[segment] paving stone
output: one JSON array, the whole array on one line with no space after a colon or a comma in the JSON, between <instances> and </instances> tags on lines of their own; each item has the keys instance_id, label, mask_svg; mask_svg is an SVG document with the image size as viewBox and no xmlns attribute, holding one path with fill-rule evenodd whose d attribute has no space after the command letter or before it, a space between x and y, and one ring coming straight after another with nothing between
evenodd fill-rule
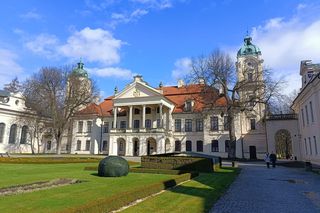
<instances>
[{"instance_id":1,"label":"paving stone","mask_svg":"<svg viewBox=\"0 0 320 213\"><path fill-rule=\"evenodd\" d=\"M320 212L320 176L304 170L305 169L288 168L279 166L275 168L266 168L265 164L261 163L241 163L239 165L242 170L236 181L232 184L224 196L214 205L210 211L210 213L285 213L313 213Z\"/></svg>"}]
</instances>

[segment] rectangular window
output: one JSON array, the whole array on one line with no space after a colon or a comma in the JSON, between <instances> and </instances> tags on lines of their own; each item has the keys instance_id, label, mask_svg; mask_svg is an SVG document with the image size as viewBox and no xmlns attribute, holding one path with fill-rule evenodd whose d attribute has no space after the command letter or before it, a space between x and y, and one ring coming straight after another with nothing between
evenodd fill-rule
<instances>
[{"instance_id":1,"label":"rectangular window","mask_svg":"<svg viewBox=\"0 0 320 213\"><path fill-rule=\"evenodd\" d=\"M90 145L91 143L89 139L88 141L87 139L86 144L85 150L88 151L90 150Z\"/></svg>"},{"instance_id":2,"label":"rectangular window","mask_svg":"<svg viewBox=\"0 0 320 213\"><path fill-rule=\"evenodd\" d=\"M306 155L308 155L307 142L305 137L304 139L305 145L305 149Z\"/></svg>"},{"instance_id":3,"label":"rectangular window","mask_svg":"<svg viewBox=\"0 0 320 213\"><path fill-rule=\"evenodd\" d=\"M255 103L254 102L254 96L250 95L249 98L249 105L250 107L254 107Z\"/></svg>"},{"instance_id":4,"label":"rectangular window","mask_svg":"<svg viewBox=\"0 0 320 213\"><path fill-rule=\"evenodd\" d=\"M181 132L181 119L175 119L175 132Z\"/></svg>"},{"instance_id":5,"label":"rectangular window","mask_svg":"<svg viewBox=\"0 0 320 213\"><path fill-rule=\"evenodd\" d=\"M197 143L197 152L203 152L203 141L198 140Z\"/></svg>"},{"instance_id":6,"label":"rectangular window","mask_svg":"<svg viewBox=\"0 0 320 213\"><path fill-rule=\"evenodd\" d=\"M157 128L161 128L161 124L160 119L157 119Z\"/></svg>"},{"instance_id":7,"label":"rectangular window","mask_svg":"<svg viewBox=\"0 0 320 213\"><path fill-rule=\"evenodd\" d=\"M192 150L192 142L189 140L187 140L186 143L186 150L187 152L191 152Z\"/></svg>"},{"instance_id":8,"label":"rectangular window","mask_svg":"<svg viewBox=\"0 0 320 213\"><path fill-rule=\"evenodd\" d=\"M203 120L201 119L196 119L196 131L198 132L202 132L203 130Z\"/></svg>"},{"instance_id":9,"label":"rectangular window","mask_svg":"<svg viewBox=\"0 0 320 213\"><path fill-rule=\"evenodd\" d=\"M249 72L248 75L248 81L253 81L253 73Z\"/></svg>"},{"instance_id":10,"label":"rectangular window","mask_svg":"<svg viewBox=\"0 0 320 213\"><path fill-rule=\"evenodd\" d=\"M250 124L251 130L255 130L256 128L256 120L254 119L250 119Z\"/></svg>"},{"instance_id":11,"label":"rectangular window","mask_svg":"<svg viewBox=\"0 0 320 213\"><path fill-rule=\"evenodd\" d=\"M306 116L307 126L309 123L309 119L308 112L308 108L306 104L305 106L305 110Z\"/></svg>"},{"instance_id":12,"label":"rectangular window","mask_svg":"<svg viewBox=\"0 0 320 213\"><path fill-rule=\"evenodd\" d=\"M229 152L229 146L230 148L229 144L229 140L225 140L225 152Z\"/></svg>"},{"instance_id":13,"label":"rectangular window","mask_svg":"<svg viewBox=\"0 0 320 213\"><path fill-rule=\"evenodd\" d=\"M311 143L311 139L312 138L308 137L309 146L310 150L310 155L312 155L312 148Z\"/></svg>"},{"instance_id":14,"label":"rectangular window","mask_svg":"<svg viewBox=\"0 0 320 213\"><path fill-rule=\"evenodd\" d=\"M140 120L134 120L134 127L132 127L136 129L140 128Z\"/></svg>"},{"instance_id":15,"label":"rectangular window","mask_svg":"<svg viewBox=\"0 0 320 213\"><path fill-rule=\"evenodd\" d=\"M87 121L87 133L91 133L92 129L92 121Z\"/></svg>"},{"instance_id":16,"label":"rectangular window","mask_svg":"<svg viewBox=\"0 0 320 213\"><path fill-rule=\"evenodd\" d=\"M219 152L219 147L218 140L212 140L211 143L211 152Z\"/></svg>"},{"instance_id":17,"label":"rectangular window","mask_svg":"<svg viewBox=\"0 0 320 213\"><path fill-rule=\"evenodd\" d=\"M309 102L310 106L311 120L313 122L314 122L314 118L313 109L312 102L311 101Z\"/></svg>"},{"instance_id":18,"label":"rectangular window","mask_svg":"<svg viewBox=\"0 0 320 213\"><path fill-rule=\"evenodd\" d=\"M191 101L186 101L185 104L185 111L190 112L192 109L192 105Z\"/></svg>"},{"instance_id":19,"label":"rectangular window","mask_svg":"<svg viewBox=\"0 0 320 213\"><path fill-rule=\"evenodd\" d=\"M79 139L77 142L76 150L79 151L81 150L81 141Z\"/></svg>"},{"instance_id":20,"label":"rectangular window","mask_svg":"<svg viewBox=\"0 0 320 213\"><path fill-rule=\"evenodd\" d=\"M46 147L48 151L51 150L51 141L47 141L47 144L46 145L48 146Z\"/></svg>"},{"instance_id":21,"label":"rectangular window","mask_svg":"<svg viewBox=\"0 0 320 213\"><path fill-rule=\"evenodd\" d=\"M301 108L301 115L303 123L303 128L305 125L304 112L303 108L302 110Z\"/></svg>"},{"instance_id":22,"label":"rectangular window","mask_svg":"<svg viewBox=\"0 0 320 213\"><path fill-rule=\"evenodd\" d=\"M102 149L103 151L107 151L108 143L105 139L103 142Z\"/></svg>"},{"instance_id":23,"label":"rectangular window","mask_svg":"<svg viewBox=\"0 0 320 213\"><path fill-rule=\"evenodd\" d=\"M210 118L211 130L212 131L218 131L219 129L218 117L217 116L213 116Z\"/></svg>"},{"instance_id":24,"label":"rectangular window","mask_svg":"<svg viewBox=\"0 0 320 213\"><path fill-rule=\"evenodd\" d=\"M79 121L78 124L78 133L82 133L83 131L83 121Z\"/></svg>"},{"instance_id":25,"label":"rectangular window","mask_svg":"<svg viewBox=\"0 0 320 213\"><path fill-rule=\"evenodd\" d=\"M108 133L109 131L109 122L104 122L103 129L103 133Z\"/></svg>"},{"instance_id":26,"label":"rectangular window","mask_svg":"<svg viewBox=\"0 0 320 213\"><path fill-rule=\"evenodd\" d=\"M120 121L120 129L126 129L126 121Z\"/></svg>"},{"instance_id":27,"label":"rectangular window","mask_svg":"<svg viewBox=\"0 0 320 213\"><path fill-rule=\"evenodd\" d=\"M185 132L192 132L192 119L185 119Z\"/></svg>"},{"instance_id":28,"label":"rectangular window","mask_svg":"<svg viewBox=\"0 0 320 213\"><path fill-rule=\"evenodd\" d=\"M228 116L224 116L224 130L229 130L229 125Z\"/></svg>"},{"instance_id":29,"label":"rectangular window","mask_svg":"<svg viewBox=\"0 0 320 213\"><path fill-rule=\"evenodd\" d=\"M149 119L145 120L145 127L149 129L153 127L151 125L151 121L152 120Z\"/></svg>"},{"instance_id":30,"label":"rectangular window","mask_svg":"<svg viewBox=\"0 0 320 213\"><path fill-rule=\"evenodd\" d=\"M318 155L318 149L316 140L316 136L313 136L314 143L315 151L315 155Z\"/></svg>"},{"instance_id":31,"label":"rectangular window","mask_svg":"<svg viewBox=\"0 0 320 213\"><path fill-rule=\"evenodd\" d=\"M181 141L175 141L175 152L181 152Z\"/></svg>"}]
</instances>

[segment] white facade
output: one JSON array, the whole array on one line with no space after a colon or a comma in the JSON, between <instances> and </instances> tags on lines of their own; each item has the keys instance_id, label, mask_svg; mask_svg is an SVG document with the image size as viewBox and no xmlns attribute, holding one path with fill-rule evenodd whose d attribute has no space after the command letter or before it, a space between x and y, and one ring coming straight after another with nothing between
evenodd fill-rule
<instances>
[{"instance_id":1,"label":"white facade","mask_svg":"<svg viewBox=\"0 0 320 213\"><path fill-rule=\"evenodd\" d=\"M50 146L48 145L49 150L45 150L47 147L47 140L52 141L48 139L43 137L43 134L38 136L42 138L38 146L37 140L32 133L34 129L34 125L36 120L36 116L29 110L25 107L25 103L20 93L13 94L2 90L0 92L0 153L31 153L32 151L31 146L33 146L34 152L38 153L38 148L42 152L47 151L45 152L55 151L54 143L50 142Z\"/></svg>"},{"instance_id":2,"label":"white facade","mask_svg":"<svg viewBox=\"0 0 320 213\"><path fill-rule=\"evenodd\" d=\"M312 64L311 61L301 61L300 74L302 78L302 88L300 92L294 101L292 107L299 116L299 135L300 139L299 143L302 160L305 161L320 165L320 110L319 112L320 106L320 64Z\"/></svg>"}]
</instances>

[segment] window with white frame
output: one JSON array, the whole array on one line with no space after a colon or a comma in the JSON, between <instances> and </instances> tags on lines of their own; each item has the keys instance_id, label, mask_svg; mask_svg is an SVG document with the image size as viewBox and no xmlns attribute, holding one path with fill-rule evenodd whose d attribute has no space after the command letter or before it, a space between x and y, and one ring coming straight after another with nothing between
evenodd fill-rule
<instances>
[{"instance_id":1,"label":"window with white frame","mask_svg":"<svg viewBox=\"0 0 320 213\"><path fill-rule=\"evenodd\" d=\"M5 130L5 125L6 127L5 123L0 123L0 143L3 143L3 141Z\"/></svg>"},{"instance_id":2,"label":"window with white frame","mask_svg":"<svg viewBox=\"0 0 320 213\"><path fill-rule=\"evenodd\" d=\"M108 141L106 140L104 140L102 146L102 151L107 151L108 143Z\"/></svg>"},{"instance_id":3,"label":"window with white frame","mask_svg":"<svg viewBox=\"0 0 320 213\"><path fill-rule=\"evenodd\" d=\"M301 115L303 123L303 128L305 125L305 120L304 115L304 111L305 110L301 109Z\"/></svg>"},{"instance_id":4,"label":"window with white frame","mask_svg":"<svg viewBox=\"0 0 320 213\"><path fill-rule=\"evenodd\" d=\"M225 131L229 130L229 121L228 116L224 116L224 130L227 130Z\"/></svg>"},{"instance_id":5,"label":"window with white frame","mask_svg":"<svg viewBox=\"0 0 320 213\"><path fill-rule=\"evenodd\" d=\"M185 132L192 132L192 119L185 119Z\"/></svg>"},{"instance_id":6,"label":"window with white frame","mask_svg":"<svg viewBox=\"0 0 320 213\"><path fill-rule=\"evenodd\" d=\"M309 123L309 118L308 111L308 107L309 106L305 105L305 110L306 116L307 126Z\"/></svg>"},{"instance_id":7,"label":"window with white frame","mask_svg":"<svg viewBox=\"0 0 320 213\"><path fill-rule=\"evenodd\" d=\"M83 121L78 121L78 133L82 133L83 131Z\"/></svg>"},{"instance_id":8,"label":"window with white frame","mask_svg":"<svg viewBox=\"0 0 320 213\"><path fill-rule=\"evenodd\" d=\"M310 105L311 121L314 122L313 106L311 100L309 103Z\"/></svg>"},{"instance_id":9,"label":"window with white frame","mask_svg":"<svg viewBox=\"0 0 320 213\"><path fill-rule=\"evenodd\" d=\"M90 150L91 141L90 140L86 140L86 145L85 150L88 151Z\"/></svg>"},{"instance_id":10,"label":"window with white frame","mask_svg":"<svg viewBox=\"0 0 320 213\"><path fill-rule=\"evenodd\" d=\"M314 143L315 151L315 155L318 155L318 150L317 143L316 136L313 136Z\"/></svg>"},{"instance_id":11,"label":"window with white frame","mask_svg":"<svg viewBox=\"0 0 320 213\"><path fill-rule=\"evenodd\" d=\"M250 118L250 128L251 130L255 130L256 128L256 121L253 117L251 120Z\"/></svg>"},{"instance_id":12,"label":"window with white frame","mask_svg":"<svg viewBox=\"0 0 320 213\"><path fill-rule=\"evenodd\" d=\"M108 133L109 131L109 122L104 122L103 127L103 133Z\"/></svg>"},{"instance_id":13,"label":"window with white frame","mask_svg":"<svg viewBox=\"0 0 320 213\"><path fill-rule=\"evenodd\" d=\"M212 140L211 143L211 152L219 152L219 145L218 140Z\"/></svg>"},{"instance_id":14,"label":"window with white frame","mask_svg":"<svg viewBox=\"0 0 320 213\"><path fill-rule=\"evenodd\" d=\"M17 126L18 125L15 124L11 125L10 129L9 138L9 144L13 144L16 143L17 133Z\"/></svg>"},{"instance_id":15,"label":"window with white frame","mask_svg":"<svg viewBox=\"0 0 320 213\"><path fill-rule=\"evenodd\" d=\"M26 144L27 140L28 128L28 126L24 125L22 128L21 132L20 143L21 144Z\"/></svg>"},{"instance_id":16,"label":"window with white frame","mask_svg":"<svg viewBox=\"0 0 320 213\"><path fill-rule=\"evenodd\" d=\"M78 151L82 150L81 149L81 140L77 140L76 149Z\"/></svg>"},{"instance_id":17,"label":"window with white frame","mask_svg":"<svg viewBox=\"0 0 320 213\"><path fill-rule=\"evenodd\" d=\"M149 129L152 128L152 124L150 119L146 119L145 122L145 127Z\"/></svg>"},{"instance_id":18,"label":"window with white frame","mask_svg":"<svg viewBox=\"0 0 320 213\"><path fill-rule=\"evenodd\" d=\"M210 127L211 131L218 131L219 129L219 127L218 116L212 116L210 119L211 129Z\"/></svg>"},{"instance_id":19,"label":"window with white frame","mask_svg":"<svg viewBox=\"0 0 320 213\"><path fill-rule=\"evenodd\" d=\"M196 144L197 150L197 152L203 152L203 141L199 140L198 140Z\"/></svg>"},{"instance_id":20,"label":"window with white frame","mask_svg":"<svg viewBox=\"0 0 320 213\"><path fill-rule=\"evenodd\" d=\"M126 121L120 121L120 129L126 129Z\"/></svg>"},{"instance_id":21,"label":"window with white frame","mask_svg":"<svg viewBox=\"0 0 320 213\"><path fill-rule=\"evenodd\" d=\"M310 155L312 155L312 150L311 139L312 138L308 137L309 147L310 151Z\"/></svg>"},{"instance_id":22,"label":"window with white frame","mask_svg":"<svg viewBox=\"0 0 320 213\"><path fill-rule=\"evenodd\" d=\"M52 142L51 141L47 141L46 146L46 148L48 151L51 150Z\"/></svg>"},{"instance_id":23,"label":"window with white frame","mask_svg":"<svg viewBox=\"0 0 320 213\"><path fill-rule=\"evenodd\" d=\"M134 127L132 127L136 129L140 128L140 120L134 120Z\"/></svg>"},{"instance_id":24,"label":"window with white frame","mask_svg":"<svg viewBox=\"0 0 320 213\"><path fill-rule=\"evenodd\" d=\"M181 132L181 119L175 119L175 132Z\"/></svg>"},{"instance_id":25,"label":"window with white frame","mask_svg":"<svg viewBox=\"0 0 320 213\"><path fill-rule=\"evenodd\" d=\"M92 129L92 121L87 121L87 133L91 133Z\"/></svg>"},{"instance_id":26,"label":"window with white frame","mask_svg":"<svg viewBox=\"0 0 320 213\"><path fill-rule=\"evenodd\" d=\"M308 151L306 138L304 138L305 146L305 151L306 155L308 155Z\"/></svg>"},{"instance_id":27,"label":"window with white frame","mask_svg":"<svg viewBox=\"0 0 320 213\"><path fill-rule=\"evenodd\" d=\"M198 132L202 132L203 130L203 119L196 119L196 131Z\"/></svg>"},{"instance_id":28,"label":"window with white frame","mask_svg":"<svg viewBox=\"0 0 320 213\"><path fill-rule=\"evenodd\" d=\"M225 152L229 152L229 148L230 148L229 144L229 140L225 140Z\"/></svg>"}]
</instances>

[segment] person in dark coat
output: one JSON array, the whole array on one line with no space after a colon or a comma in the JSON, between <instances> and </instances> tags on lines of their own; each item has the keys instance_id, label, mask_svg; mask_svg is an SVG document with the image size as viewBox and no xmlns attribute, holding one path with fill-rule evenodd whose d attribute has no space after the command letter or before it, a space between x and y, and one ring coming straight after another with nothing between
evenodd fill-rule
<instances>
[{"instance_id":1,"label":"person in dark coat","mask_svg":"<svg viewBox=\"0 0 320 213\"><path fill-rule=\"evenodd\" d=\"M269 157L272 164L272 167L275 168L276 162L277 159L276 154L275 154L272 152Z\"/></svg>"}]
</instances>

